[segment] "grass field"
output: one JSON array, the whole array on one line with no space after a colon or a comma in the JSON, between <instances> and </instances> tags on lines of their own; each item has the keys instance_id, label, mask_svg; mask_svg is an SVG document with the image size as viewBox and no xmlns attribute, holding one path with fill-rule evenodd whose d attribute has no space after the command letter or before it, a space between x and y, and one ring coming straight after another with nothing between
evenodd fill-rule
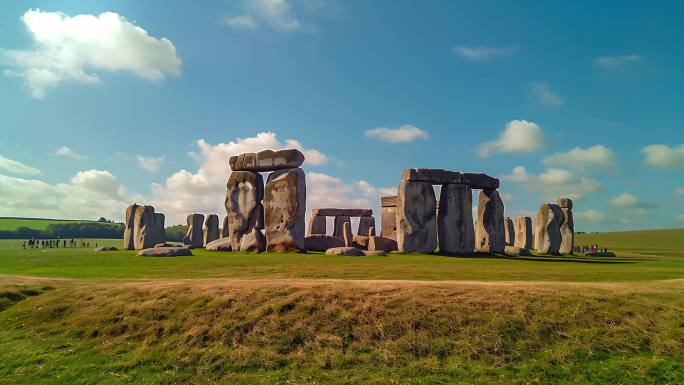
<instances>
[{"instance_id":1,"label":"grass field","mask_svg":"<svg viewBox=\"0 0 684 385\"><path fill-rule=\"evenodd\" d=\"M23 250L19 241L0 241L0 383L25 384L253 384L353 384L684 384L684 229L628 233L579 234L577 244L599 243L617 252L617 258L468 256L394 255L379 257L344 257L319 254L236 254L193 250L194 256L170 258L137 258L134 251L96 252L89 249ZM121 245L118 240L97 240L99 245Z\"/></svg>"},{"instance_id":2,"label":"grass field","mask_svg":"<svg viewBox=\"0 0 684 385\"><path fill-rule=\"evenodd\" d=\"M20 218L10 218L4 217L0 219L0 231L13 231L20 227L25 227L36 230L43 230L47 229L48 225L53 224L75 223L92 222L94 221L76 220L62 220L52 219Z\"/></svg>"}]
</instances>

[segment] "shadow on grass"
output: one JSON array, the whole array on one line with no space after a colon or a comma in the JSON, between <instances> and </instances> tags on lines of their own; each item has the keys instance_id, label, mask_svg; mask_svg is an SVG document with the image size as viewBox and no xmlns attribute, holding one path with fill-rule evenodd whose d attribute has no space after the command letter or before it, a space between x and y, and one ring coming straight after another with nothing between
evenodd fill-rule
<instances>
[{"instance_id":1,"label":"shadow on grass","mask_svg":"<svg viewBox=\"0 0 684 385\"><path fill-rule=\"evenodd\" d=\"M542 255L520 256L514 256L503 254L480 253L462 254L453 254L440 252L433 254L439 256L445 256L453 258L472 258L493 259L497 259L517 261L548 262L563 262L576 263L599 264L633 264L640 261L647 261L650 259L642 258L601 257L566 256L564 255Z\"/></svg>"}]
</instances>

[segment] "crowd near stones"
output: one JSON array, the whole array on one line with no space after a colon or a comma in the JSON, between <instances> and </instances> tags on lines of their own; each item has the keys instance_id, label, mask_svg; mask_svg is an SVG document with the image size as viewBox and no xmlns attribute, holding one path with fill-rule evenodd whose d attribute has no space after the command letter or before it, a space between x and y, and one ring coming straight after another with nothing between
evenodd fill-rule
<instances>
[{"instance_id":1,"label":"crowd near stones","mask_svg":"<svg viewBox=\"0 0 684 385\"><path fill-rule=\"evenodd\" d=\"M223 251L264 252L319 251L337 255L377 255L395 251L425 253L470 254L475 252L520 255L529 255L532 247L540 254L570 254L577 251L574 245L573 202L568 198L559 198L556 203L545 203L540 206L534 222L528 216L506 217L504 205L499 193L499 179L484 174L422 168L404 169L397 190L397 195L380 197L381 217L380 235L376 234L376 221L370 208L313 208L306 228L306 178L303 169L304 155L296 148L276 151L267 150L233 156L228 161L231 172L227 179L225 203L226 214L219 228L219 215L194 213L187 216L187 232L183 240L183 247L172 247L164 242L164 214L154 212L154 207L134 204L127 208L123 248L141 250L140 255L191 255L190 249L204 247L208 250ZM479 190L476 217L473 221L473 189ZM352 229L352 217L359 217L356 231ZM331 232L327 227L328 217L334 218ZM434 185L440 185L439 199L435 194Z\"/></svg>"}]
</instances>

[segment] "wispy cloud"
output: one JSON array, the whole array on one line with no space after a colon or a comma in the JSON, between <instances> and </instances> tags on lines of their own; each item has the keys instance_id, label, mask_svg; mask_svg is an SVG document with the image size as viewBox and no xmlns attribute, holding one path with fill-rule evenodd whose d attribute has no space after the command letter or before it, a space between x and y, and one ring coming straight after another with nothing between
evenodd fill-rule
<instances>
[{"instance_id":1,"label":"wispy cloud","mask_svg":"<svg viewBox=\"0 0 684 385\"><path fill-rule=\"evenodd\" d=\"M375 138L392 143L408 143L418 139L428 139L429 135L427 131L422 130L416 126L410 125L404 125L398 128L391 128L383 127L367 130L363 133L366 137Z\"/></svg>"},{"instance_id":2,"label":"wispy cloud","mask_svg":"<svg viewBox=\"0 0 684 385\"><path fill-rule=\"evenodd\" d=\"M38 169L24 164L18 161L13 160L0 155L0 169L16 174L37 175L41 174L41 171Z\"/></svg>"},{"instance_id":3,"label":"wispy cloud","mask_svg":"<svg viewBox=\"0 0 684 385\"><path fill-rule=\"evenodd\" d=\"M147 171L151 173L157 172L160 168L161 164L165 161L165 155L158 157L147 157L140 155L136 156L138 166Z\"/></svg>"},{"instance_id":4,"label":"wispy cloud","mask_svg":"<svg viewBox=\"0 0 684 385\"><path fill-rule=\"evenodd\" d=\"M610 206L622 208L626 210L626 214L633 215L645 215L649 213L657 206L654 204L647 202L641 200L635 196L629 193L622 193L611 200L609 203Z\"/></svg>"},{"instance_id":5,"label":"wispy cloud","mask_svg":"<svg viewBox=\"0 0 684 385\"><path fill-rule=\"evenodd\" d=\"M623 65L627 63L638 62L642 61L642 59L639 55L635 54L630 55L614 56L603 56L594 58L594 63L599 66L611 70L616 69Z\"/></svg>"},{"instance_id":6,"label":"wispy cloud","mask_svg":"<svg viewBox=\"0 0 684 385\"><path fill-rule=\"evenodd\" d=\"M575 171L586 171L609 170L616 168L615 159L615 155L613 150L602 145L597 145L584 149L580 147L576 147L566 152L559 152L548 156L543 159L543 164L550 166L564 167L569 168Z\"/></svg>"},{"instance_id":7,"label":"wispy cloud","mask_svg":"<svg viewBox=\"0 0 684 385\"><path fill-rule=\"evenodd\" d=\"M70 158L78 160L83 160L87 159L87 156L82 155L78 154L72 150L72 149L67 146L61 146L56 150L55 154L59 156L69 157Z\"/></svg>"},{"instance_id":8,"label":"wispy cloud","mask_svg":"<svg viewBox=\"0 0 684 385\"><path fill-rule=\"evenodd\" d=\"M672 147L662 144L654 144L643 147L641 151L645 156L644 163L649 166L656 168L677 168L684 167L684 144Z\"/></svg>"},{"instance_id":9,"label":"wispy cloud","mask_svg":"<svg viewBox=\"0 0 684 385\"><path fill-rule=\"evenodd\" d=\"M460 45L455 45L453 48L453 52L457 55L473 61L485 61L495 57L513 55L517 50L517 48L512 46L498 47L488 47L484 46L472 47Z\"/></svg>"},{"instance_id":10,"label":"wispy cloud","mask_svg":"<svg viewBox=\"0 0 684 385\"><path fill-rule=\"evenodd\" d=\"M240 29L255 30L262 26L266 26L278 32L313 32L316 30L313 26L298 19L294 14L291 3L287 0L247 0L244 5L242 14L224 16L219 21L220 24L234 29Z\"/></svg>"},{"instance_id":11,"label":"wispy cloud","mask_svg":"<svg viewBox=\"0 0 684 385\"><path fill-rule=\"evenodd\" d=\"M552 92L549 86L544 83L536 82L535 83L531 83L530 87L531 87L534 99L536 103L547 106L556 106L560 105L564 103L564 99L558 95Z\"/></svg>"}]
</instances>

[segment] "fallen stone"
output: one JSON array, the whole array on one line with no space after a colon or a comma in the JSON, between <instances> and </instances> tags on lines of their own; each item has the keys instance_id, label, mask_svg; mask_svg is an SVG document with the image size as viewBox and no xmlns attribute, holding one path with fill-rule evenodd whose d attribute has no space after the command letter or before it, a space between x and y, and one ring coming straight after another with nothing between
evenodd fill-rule
<instances>
[{"instance_id":1,"label":"fallen stone","mask_svg":"<svg viewBox=\"0 0 684 385\"><path fill-rule=\"evenodd\" d=\"M307 234L308 236L318 234L327 234L327 221L325 216L318 215L314 215L310 216L308 229Z\"/></svg>"},{"instance_id":2,"label":"fallen stone","mask_svg":"<svg viewBox=\"0 0 684 385\"><path fill-rule=\"evenodd\" d=\"M499 186L499 180L485 174L469 173L463 173L439 169L433 169L420 168L416 169L403 169L403 180L408 181L428 182L434 184L465 184L476 189L497 189Z\"/></svg>"},{"instance_id":3,"label":"fallen stone","mask_svg":"<svg viewBox=\"0 0 684 385\"><path fill-rule=\"evenodd\" d=\"M387 253L383 251L379 250L377 251L363 251L366 256L383 256L387 255Z\"/></svg>"},{"instance_id":4,"label":"fallen stone","mask_svg":"<svg viewBox=\"0 0 684 385\"><path fill-rule=\"evenodd\" d=\"M315 251L325 251L332 248L340 247L344 247L344 242L338 238L329 235L323 234L316 234L305 237L305 249Z\"/></svg>"},{"instance_id":5,"label":"fallen stone","mask_svg":"<svg viewBox=\"0 0 684 385\"><path fill-rule=\"evenodd\" d=\"M359 223L357 233L359 235L367 236L369 235L369 231L370 229L375 227L375 218L372 216L361 216L359 219Z\"/></svg>"},{"instance_id":6,"label":"fallen stone","mask_svg":"<svg viewBox=\"0 0 684 385\"><path fill-rule=\"evenodd\" d=\"M508 246L513 246L515 243L515 235L516 237L515 227L513 221L510 217L505 217L504 221L505 239L505 244Z\"/></svg>"},{"instance_id":7,"label":"fallen stone","mask_svg":"<svg viewBox=\"0 0 684 385\"><path fill-rule=\"evenodd\" d=\"M447 253L473 253L475 242L474 227L472 215L472 191L469 186L461 184L447 184L442 186L440 193L440 208L437 215L438 219L438 235L440 251Z\"/></svg>"},{"instance_id":8,"label":"fallen stone","mask_svg":"<svg viewBox=\"0 0 684 385\"><path fill-rule=\"evenodd\" d=\"M186 219L188 228L187 232L183 240L183 244L190 247L195 248L199 248L203 246L203 231L204 215L196 213L192 214L189 214Z\"/></svg>"},{"instance_id":9,"label":"fallen stone","mask_svg":"<svg viewBox=\"0 0 684 385\"><path fill-rule=\"evenodd\" d=\"M306 202L306 184L304 171L299 168L276 171L269 175L264 196L265 224L265 234L267 242L267 250L281 252L299 250L304 250Z\"/></svg>"},{"instance_id":10,"label":"fallen stone","mask_svg":"<svg viewBox=\"0 0 684 385\"><path fill-rule=\"evenodd\" d=\"M497 190L483 190L479 192L477 222L475 228L475 250L480 252L491 253L503 253L505 246L504 213L504 206Z\"/></svg>"},{"instance_id":11,"label":"fallen stone","mask_svg":"<svg viewBox=\"0 0 684 385\"><path fill-rule=\"evenodd\" d=\"M250 233L246 234L241 238L239 250L246 252L256 252L258 253L266 251L266 239L261 230L254 228Z\"/></svg>"},{"instance_id":12,"label":"fallen stone","mask_svg":"<svg viewBox=\"0 0 684 385\"><path fill-rule=\"evenodd\" d=\"M343 225L343 239L346 247L348 247L352 246L353 242L353 236L351 228L351 223L346 221Z\"/></svg>"},{"instance_id":13,"label":"fallen stone","mask_svg":"<svg viewBox=\"0 0 684 385\"><path fill-rule=\"evenodd\" d=\"M135 213L137 209L138 205L134 204L129 206L128 205L125 215L125 222L123 240L124 245L123 248L131 250L135 249Z\"/></svg>"},{"instance_id":14,"label":"fallen stone","mask_svg":"<svg viewBox=\"0 0 684 385\"><path fill-rule=\"evenodd\" d=\"M535 248L539 253L546 254L558 254L562 238L561 239L560 225L564 220L562 211L558 205L554 204L542 204L537 214L535 232L534 238L535 242Z\"/></svg>"},{"instance_id":15,"label":"fallen stone","mask_svg":"<svg viewBox=\"0 0 684 385\"><path fill-rule=\"evenodd\" d=\"M115 247L111 246L105 246L101 247L98 247L93 250L95 251L115 251L119 250Z\"/></svg>"},{"instance_id":16,"label":"fallen stone","mask_svg":"<svg viewBox=\"0 0 684 385\"><path fill-rule=\"evenodd\" d=\"M326 249L325 254L330 255L354 256L364 256L365 254L363 251L354 247L338 247L334 248Z\"/></svg>"},{"instance_id":17,"label":"fallen stone","mask_svg":"<svg viewBox=\"0 0 684 385\"><path fill-rule=\"evenodd\" d=\"M232 251L231 242L229 238L221 238L219 239L218 239L208 243L205 247L206 250L213 251Z\"/></svg>"},{"instance_id":18,"label":"fallen stone","mask_svg":"<svg viewBox=\"0 0 684 385\"><path fill-rule=\"evenodd\" d=\"M369 237L367 250L370 252L379 251L390 252L398 250L397 243L394 239L384 237L372 236L374 237Z\"/></svg>"},{"instance_id":19,"label":"fallen stone","mask_svg":"<svg viewBox=\"0 0 684 385\"><path fill-rule=\"evenodd\" d=\"M158 257L177 256L191 256L193 255L190 249L186 247L165 247L161 248L149 248L141 250L137 255L140 256L154 256Z\"/></svg>"},{"instance_id":20,"label":"fallen stone","mask_svg":"<svg viewBox=\"0 0 684 385\"><path fill-rule=\"evenodd\" d=\"M215 240L219 239L219 233L218 224L219 220L218 215L214 214L209 214L206 218L204 225L203 232L203 243L205 246L209 243Z\"/></svg>"},{"instance_id":21,"label":"fallen stone","mask_svg":"<svg viewBox=\"0 0 684 385\"><path fill-rule=\"evenodd\" d=\"M349 216L339 215L334 218L333 231L333 236L337 237L343 240L344 242L344 224L348 222L352 222Z\"/></svg>"},{"instance_id":22,"label":"fallen stone","mask_svg":"<svg viewBox=\"0 0 684 385\"><path fill-rule=\"evenodd\" d=\"M427 182L405 181L399 183L397 201L397 224L396 233L399 252L431 253L437 248L436 202L434 191L431 183Z\"/></svg>"},{"instance_id":23,"label":"fallen stone","mask_svg":"<svg viewBox=\"0 0 684 385\"><path fill-rule=\"evenodd\" d=\"M532 256L532 254L529 249L512 246L506 246L504 250L504 253L508 255L519 256Z\"/></svg>"},{"instance_id":24,"label":"fallen stone","mask_svg":"<svg viewBox=\"0 0 684 385\"><path fill-rule=\"evenodd\" d=\"M159 243L154 245L155 248L164 247L178 247L173 245L172 245L165 242L163 243Z\"/></svg>"},{"instance_id":25,"label":"fallen stone","mask_svg":"<svg viewBox=\"0 0 684 385\"><path fill-rule=\"evenodd\" d=\"M303 153L295 148L275 151L269 150L264 150L257 153L246 153L235 156L229 157L229 164L232 171L253 171L258 172L273 171L285 169L297 168L301 166L305 159Z\"/></svg>"},{"instance_id":26,"label":"fallen stone","mask_svg":"<svg viewBox=\"0 0 684 385\"><path fill-rule=\"evenodd\" d=\"M352 243L351 246L356 247L360 249L367 249L370 237L369 236L359 235L353 235L352 239Z\"/></svg>"},{"instance_id":27,"label":"fallen stone","mask_svg":"<svg viewBox=\"0 0 684 385\"><path fill-rule=\"evenodd\" d=\"M532 218L525 216L520 216L515 218L514 222L515 232L515 242L514 246L519 248L528 249L533 248L533 237Z\"/></svg>"}]
</instances>

